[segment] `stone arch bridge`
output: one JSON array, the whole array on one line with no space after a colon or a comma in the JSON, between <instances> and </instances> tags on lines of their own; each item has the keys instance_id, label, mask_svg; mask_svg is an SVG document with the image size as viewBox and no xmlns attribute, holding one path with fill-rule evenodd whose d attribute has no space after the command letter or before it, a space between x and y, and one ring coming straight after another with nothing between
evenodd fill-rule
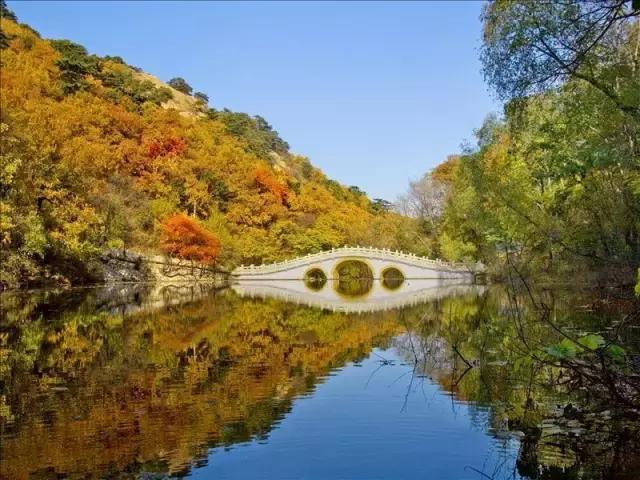
<instances>
[{"instance_id":1,"label":"stone arch bridge","mask_svg":"<svg viewBox=\"0 0 640 480\"><path fill-rule=\"evenodd\" d=\"M481 273L483 269L482 265L443 262L411 254L385 249L369 248L357 246L333 249L281 262L261 265L240 266L232 272L232 277L238 280L304 280L307 273L312 270L318 269L322 271L327 279L337 279L337 266L348 260L358 260L368 265L371 270L374 279L381 279L385 270L392 268L399 270L405 279L457 279L461 281L474 282L476 273Z\"/></svg>"}]
</instances>

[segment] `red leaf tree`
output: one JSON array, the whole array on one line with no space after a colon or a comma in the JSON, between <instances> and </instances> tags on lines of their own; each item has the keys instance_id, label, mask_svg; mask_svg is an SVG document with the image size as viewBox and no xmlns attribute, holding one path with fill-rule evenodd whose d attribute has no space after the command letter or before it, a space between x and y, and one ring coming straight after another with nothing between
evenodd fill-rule
<instances>
[{"instance_id":1,"label":"red leaf tree","mask_svg":"<svg viewBox=\"0 0 640 480\"><path fill-rule=\"evenodd\" d=\"M165 219L161 226L162 231L160 247L163 251L172 256L208 264L214 263L220 251L220 243L218 239L215 235L204 228L195 220L183 214L177 214Z\"/></svg>"},{"instance_id":2,"label":"red leaf tree","mask_svg":"<svg viewBox=\"0 0 640 480\"><path fill-rule=\"evenodd\" d=\"M184 139L177 137L169 137L162 139L155 139L150 142L147 147L147 156L150 158L155 159L161 156L180 156L186 151L187 145L186 141Z\"/></svg>"},{"instance_id":3,"label":"red leaf tree","mask_svg":"<svg viewBox=\"0 0 640 480\"><path fill-rule=\"evenodd\" d=\"M289 191L287 187L279 182L277 179L262 166L258 166L254 171L254 179L259 191L264 192L268 191L277 197L282 203L286 204L289 195Z\"/></svg>"}]
</instances>

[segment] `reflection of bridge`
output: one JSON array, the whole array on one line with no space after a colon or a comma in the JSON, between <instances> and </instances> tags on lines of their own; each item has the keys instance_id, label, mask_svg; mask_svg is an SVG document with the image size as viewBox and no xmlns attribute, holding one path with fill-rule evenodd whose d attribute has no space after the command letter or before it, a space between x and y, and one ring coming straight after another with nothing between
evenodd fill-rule
<instances>
[{"instance_id":1,"label":"reflection of bridge","mask_svg":"<svg viewBox=\"0 0 640 480\"><path fill-rule=\"evenodd\" d=\"M475 293L479 294L484 291L484 287L476 285L470 285L462 279L420 279L406 280L401 286L394 290L390 290L382 285L382 281L378 280L374 281L371 290L363 295L355 297L348 297L339 293L335 287L336 280L331 281L319 290L314 290L305 285L303 281L287 280L240 280L231 286L235 292L244 297L267 298L275 298L286 301L334 311L353 313L360 313L395 309L427 302L451 296Z\"/></svg>"},{"instance_id":2,"label":"reflection of bridge","mask_svg":"<svg viewBox=\"0 0 640 480\"><path fill-rule=\"evenodd\" d=\"M336 269L341 263L350 260L358 260L367 264L370 268L375 279L381 278L384 271L389 268L396 268L401 272L405 279L431 278L448 279L452 278L465 280L472 282L475 274L480 272L482 266L443 262L401 252L384 249L357 247L344 247L305 256L282 262L257 266L252 265L238 267L231 274L236 278L242 280L303 280L306 272L312 269L319 269L323 271L326 277L330 279L337 278Z\"/></svg>"}]
</instances>

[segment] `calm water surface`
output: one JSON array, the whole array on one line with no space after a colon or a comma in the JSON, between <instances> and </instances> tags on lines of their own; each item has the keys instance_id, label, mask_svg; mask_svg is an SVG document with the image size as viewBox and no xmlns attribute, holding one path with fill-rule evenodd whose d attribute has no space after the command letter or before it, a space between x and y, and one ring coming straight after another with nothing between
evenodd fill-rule
<instances>
[{"instance_id":1,"label":"calm water surface","mask_svg":"<svg viewBox=\"0 0 640 480\"><path fill-rule=\"evenodd\" d=\"M554 386L527 362L510 339L518 337L510 300L501 289L436 287L430 285L407 296L408 306L378 304L368 312L335 311L306 305L288 289L278 299L250 287L216 291L202 286L158 289L126 288L4 295L0 339L0 476L7 479L52 478L159 478L174 477L259 479L336 478L359 479L637 478L638 444L626 427L606 433L607 413L572 415L581 400ZM611 320L582 310L564 300L558 308L574 323L596 328ZM527 332L531 343L546 333L534 327Z\"/></svg>"}]
</instances>

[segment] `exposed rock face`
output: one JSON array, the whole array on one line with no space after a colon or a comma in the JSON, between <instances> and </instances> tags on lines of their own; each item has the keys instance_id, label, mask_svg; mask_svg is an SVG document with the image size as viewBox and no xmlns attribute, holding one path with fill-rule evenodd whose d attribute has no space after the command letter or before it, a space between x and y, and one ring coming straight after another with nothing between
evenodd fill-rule
<instances>
[{"instance_id":1,"label":"exposed rock face","mask_svg":"<svg viewBox=\"0 0 640 480\"><path fill-rule=\"evenodd\" d=\"M178 260L160 256L146 256L135 252L118 250L108 250L90 264L90 270L95 282L107 284L129 282L179 283L188 282L206 282L225 286L228 276L225 271L189 261Z\"/></svg>"},{"instance_id":2,"label":"exposed rock face","mask_svg":"<svg viewBox=\"0 0 640 480\"><path fill-rule=\"evenodd\" d=\"M90 270L92 275L98 283L144 282L153 280L151 271L144 262L145 258L140 254L133 252L125 251L109 250L100 255L97 260L90 264Z\"/></svg>"},{"instance_id":3,"label":"exposed rock face","mask_svg":"<svg viewBox=\"0 0 640 480\"><path fill-rule=\"evenodd\" d=\"M162 104L162 107L166 109L173 109L178 111L181 116L192 118L203 117L205 116L206 106L199 104L198 100L194 97L186 94L175 89L158 78L146 72L135 72L135 77L140 80L146 80L152 82L157 88L167 88L171 90L173 98Z\"/></svg>"}]
</instances>

